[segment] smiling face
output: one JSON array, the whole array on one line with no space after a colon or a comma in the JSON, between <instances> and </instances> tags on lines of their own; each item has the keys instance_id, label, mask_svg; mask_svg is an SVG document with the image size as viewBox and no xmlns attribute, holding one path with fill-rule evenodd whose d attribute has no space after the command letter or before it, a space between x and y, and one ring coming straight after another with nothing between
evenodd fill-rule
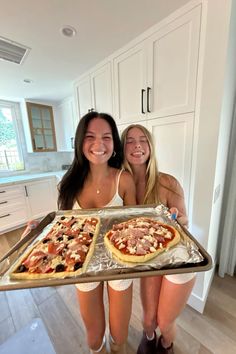
<instances>
[{"instance_id":1,"label":"smiling face","mask_svg":"<svg viewBox=\"0 0 236 354\"><path fill-rule=\"evenodd\" d=\"M134 128L129 129L126 136L125 146L124 147L125 157L131 166L132 165L138 165L146 163L148 161L150 154L150 149L147 137L146 136L142 130L136 127L132 127Z\"/></svg>"},{"instance_id":2,"label":"smiling face","mask_svg":"<svg viewBox=\"0 0 236 354\"><path fill-rule=\"evenodd\" d=\"M105 163L109 160L112 155L114 148L112 132L110 125L103 119L99 118L94 118L89 122L87 130L84 137L83 146L83 153L88 160L90 162L94 164L101 164Z\"/></svg>"}]
</instances>

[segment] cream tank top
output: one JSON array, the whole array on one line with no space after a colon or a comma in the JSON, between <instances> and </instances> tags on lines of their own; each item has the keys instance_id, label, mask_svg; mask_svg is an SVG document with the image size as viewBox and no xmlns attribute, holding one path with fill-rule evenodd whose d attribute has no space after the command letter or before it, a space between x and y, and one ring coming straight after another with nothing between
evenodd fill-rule
<instances>
[{"instance_id":1,"label":"cream tank top","mask_svg":"<svg viewBox=\"0 0 236 354\"><path fill-rule=\"evenodd\" d=\"M119 206L123 206L123 200L120 196L118 192L119 190L119 185L120 177L123 171L123 169L119 170L121 171L118 171L116 179L116 188L115 193L113 197L110 201L110 202L105 205L104 207ZM73 206L73 209L82 209L77 200L76 200Z\"/></svg>"}]
</instances>

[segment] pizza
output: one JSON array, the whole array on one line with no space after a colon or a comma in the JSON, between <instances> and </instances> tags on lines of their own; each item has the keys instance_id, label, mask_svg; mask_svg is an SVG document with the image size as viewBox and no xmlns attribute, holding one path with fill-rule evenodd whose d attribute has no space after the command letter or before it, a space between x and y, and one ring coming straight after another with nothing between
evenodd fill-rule
<instances>
[{"instance_id":1,"label":"pizza","mask_svg":"<svg viewBox=\"0 0 236 354\"><path fill-rule=\"evenodd\" d=\"M41 239L36 242L17 262L10 274L10 279L38 279L61 278L78 275L84 272L91 257L94 251L95 243L99 232L100 224L100 219L96 217L84 216L73 216L59 216L47 234Z\"/></svg>"},{"instance_id":2,"label":"pizza","mask_svg":"<svg viewBox=\"0 0 236 354\"><path fill-rule=\"evenodd\" d=\"M112 229L107 232L104 238L105 245L115 258L123 262L140 263L148 261L175 245L180 241L180 234L174 227L151 218L141 217L137 217L121 223L113 225Z\"/></svg>"}]
</instances>

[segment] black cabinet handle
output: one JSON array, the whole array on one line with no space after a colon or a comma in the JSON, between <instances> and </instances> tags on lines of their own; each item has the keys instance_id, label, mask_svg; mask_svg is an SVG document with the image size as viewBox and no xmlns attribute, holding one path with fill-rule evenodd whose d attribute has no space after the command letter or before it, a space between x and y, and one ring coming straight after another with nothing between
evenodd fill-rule
<instances>
[{"instance_id":1,"label":"black cabinet handle","mask_svg":"<svg viewBox=\"0 0 236 354\"><path fill-rule=\"evenodd\" d=\"M142 89L141 92L141 110L142 114L146 114L145 113L143 106L143 98L145 90L146 89Z\"/></svg>"},{"instance_id":2,"label":"black cabinet handle","mask_svg":"<svg viewBox=\"0 0 236 354\"><path fill-rule=\"evenodd\" d=\"M0 202L0 205L8 203L8 201L2 201L4 202Z\"/></svg>"},{"instance_id":3,"label":"black cabinet handle","mask_svg":"<svg viewBox=\"0 0 236 354\"><path fill-rule=\"evenodd\" d=\"M74 137L71 137L71 148L74 149Z\"/></svg>"},{"instance_id":4,"label":"black cabinet handle","mask_svg":"<svg viewBox=\"0 0 236 354\"><path fill-rule=\"evenodd\" d=\"M150 107L150 94L151 88L149 87L147 87L147 112L151 113L149 112L151 112Z\"/></svg>"},{"instance_id":5,"label":"black cabinet handle","mask_svg":"<svg viewBox=\"0 0 236 354\"><path fill-rule=\"evenodd\" d=\"M25 194L27 198L28 197L28 193L27 188L28 187L24 186L25 190Z\"/></svg>"},{"instance_id":6,"label":"black cabinet handle","mask_svg":"<svg viewBox=\"0 0 236 354\"><path fill-rule=\"evenodd\" d=\"M5 193L7 191L0 191L0 193Z\"/></svg>"}]
</instances>

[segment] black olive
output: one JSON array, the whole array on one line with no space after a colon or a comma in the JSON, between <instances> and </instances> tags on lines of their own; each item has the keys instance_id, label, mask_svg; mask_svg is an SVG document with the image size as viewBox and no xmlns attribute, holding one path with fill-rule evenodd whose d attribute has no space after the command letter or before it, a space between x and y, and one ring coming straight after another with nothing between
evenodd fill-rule
<instances>
[{"instance_id":1,"label":"black olive","mask_svg":"<svg viewBox=\"0 0 236 354\"><path fill-rule=\"evenodd\" d=\"M63 216L59 219L64 220L65 218L65 216Z\"/></svg>"},{"instance_id":2,"label":"black olive","mask_svg":"<svg viewBox=\"0 0 236 354\"><path fill-rule=\"evenodd\" d=\"M82 267L82 263L80 262L76 262L78 263L75 263L74 267L74 271L75 271L81 268Z\"/></svg>"},{"instance_id":3,"label":"black olive","mask_svg":"<svg viewBox=\"0 0 236 354\"><path fill-rule=\"evenodd\" d=\"M26 266L22 264L22 265L19 266L17 270L18 274L19 273L27 271L27 270Z\"/></svg>"},{"instance_id":4,"label":"black olive","mask_svg":"<svg viewBox=\"0 0 236 354\"><path fill-rule=\"evenodd\" d=\"M89 235L91 237L95 236L94 235L94 234L90 232Z\"/></svg>"},{"instance_id":5,"label":"black olive","mask_svg":"<svg viewBox=\"0 0 236 354\"><path fill-rule=\"evenodd\" d=\"M63 237L61 236L57 238L57 241L62 241L63 239Z\"/></svg>"},{"instance_id":6,"label":"black olive","mask_svg":"<svg viewBox=\"0 0 236 354\"><path fill-rule=\"evenodd\" d=\"M71 223L70 227L72 227L75 223L76 225L76 220L72 223Z\"/></svg>"},{"instance_id":7,"label":"black olive","mask_svg":"<svg viewBox=\"0 0 236 354\"><path fill-rule=\"evenodd\" d=\"M74 237L75 236L72 235L68 236L68 241L74 239Z\"/></svg>"},{"instance_id":8,"label":"black olive","mask_svg":"<svg viewBox=\"0 0 236 354\"><path fill-rule=\"evenodd\" d=\"M47 260L47 256L44 256L43 259L44 261Z\"/></svg>"},{"instance_id":9,"label":"black olive","mask_svg":"<svg viewBox=\"0 0 236 354\"><path fill-rule=\"evenodd\" d=\"M62 264L58 264L55 269L56 272L61 272L65 270L65 266Z\"/></svg>"},{"instance_id":10,"label":"black olive","mask_svg":"<svg viewBox=\"0 0 236 354\"><path fill-rule=\"evenodd\" d=\"M43 240L42 243L44 244L48 242L49 242L49 238L48 240L47 238Z\"/></svg>"}]
</instances>

